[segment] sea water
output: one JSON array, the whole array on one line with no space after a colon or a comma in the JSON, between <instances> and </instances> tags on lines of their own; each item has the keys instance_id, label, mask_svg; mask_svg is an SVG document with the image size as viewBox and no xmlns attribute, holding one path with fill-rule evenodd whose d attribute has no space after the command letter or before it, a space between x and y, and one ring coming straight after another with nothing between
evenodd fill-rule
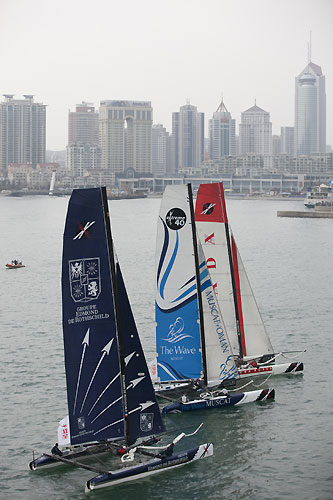
<instances>
[{"instance_id":1,"label":"sea water","mask_svg":"<svg viewBox=\"0 0 333 500\"><path fill-rule=\"evenodd\" d=\"M92 493L91 498L100 498L189 500L202 498L217 499L331 499L333 495L332 335L333 315L332 301L333 223L332 219L277 218L277 210L302 210L302 201L248 200L227 199L229 220L265 323L275 350L307 349L306 353L298 356L305 364L304 375L273 377L266 383L277 390L275 401L207 411L170 415L165 418L170 440L182 430L191 433L202 421L205 425L196 436L182 440L177 449L211 441L215 444L213 457L145 479ZM0 272L1 294L0 317L1 400L0 409L1 440L0 453L0 499L84 499L84 483L95 474L85 470L62 467L53 470L32 472L27 469L34 449L36 455L49 451L55 442L58 421L67 414L61 319L61 290L60 286L62 237L68 201L67 197L28 196L20 198L0 197ZM154 277L156 228L160 199L109 201L113 237L147 359L154 357ZM8 271L4 265L13 259L22 260L26 268Z\"/></svg>"}]
</instances>

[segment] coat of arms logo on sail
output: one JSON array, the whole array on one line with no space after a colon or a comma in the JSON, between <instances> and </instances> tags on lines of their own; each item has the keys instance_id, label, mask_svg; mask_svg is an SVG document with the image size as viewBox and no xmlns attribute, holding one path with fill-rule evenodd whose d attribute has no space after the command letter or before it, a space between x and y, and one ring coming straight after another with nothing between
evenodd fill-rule
<instances>
[{"instance_id":1,"label":"coat of arms logo on sail","mask_svg":"<svg viewBox=\"0 0 333 500\"><path fill-rule=\"evenodd\" d=\"M87 258L69 261L69 278L71 294L72 297L75 302L86 302L94 300L99 297L101 290L100 267L100 261L98 257L94 258Z\"/></svg>"}]
</instances>

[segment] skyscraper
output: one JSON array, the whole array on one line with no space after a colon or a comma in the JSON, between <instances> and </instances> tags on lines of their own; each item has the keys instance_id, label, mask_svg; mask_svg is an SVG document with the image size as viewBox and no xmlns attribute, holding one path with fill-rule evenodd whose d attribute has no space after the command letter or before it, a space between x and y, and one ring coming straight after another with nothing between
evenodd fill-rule
<instances>
[{"instance_id":1,"label":"skyscraper","mask_svg":"<svg viewBox=\"0 0 333 500\"><path fill-rule=\"evenodd\" d=\"M80 177L84 175L87 170L100 168L101 160L101 153L99 143L99 116L94 107L93 104L82 102L82 104L77 104L75 112L69 112L68 119L68 137L67 156L66 160L67 164L67 168L71 170L73 177Z\"/></svg>"},{"instance_id":2,"label":"skyscraper","mask_svg":"<svg viewBox=\"0 0 333 500\"><path fill-rule=\"evenodd\" d=\"M33 167L39 163L45 163L46 135L46 105L34 102L33 95L24 95L24 99L13 99L14 95L4 94L5 101L0 103L0 167L5 171L10 163L30 163Z\"/></svg>"},{"instance_id":3,"label":"skyscraper","mask_svg":"<svg viewBox=\"0 0 333 500\"><path fill-rule=\"evenodd\" d=\"M179 112L172 112L172 134L173 138L174 170L176 172L183 168L194 168L199 167L204 158L204 113L198 112L196 107L188 103L181 107Z\"/></svg>"},{"instance_id":4,"label":"skyscraper","mask_svg":"<svg viewBox=\"0 0 333 500\"><path fill-rule=\"evenodd\" d=\"M281 153L283 153L287 154L291 157L295 156L294 155L294 127L281 127Z\"/></svg>"},{"instance_id":5,"label":"skyscraper","mask_svg":"<svg viewBox=\"0 0 333 500\"><path fill-rule=\"evenodd\" d=\"M321 67L309 61L308 64L295 80L295 121L294 144L296 155L306 155L319 152L325 152L326 148L326 105L325 82L325 77L322 73Z\"/></svg>"},{"instance_id":6,"label":"skyscraper","mask_svg":"<svg viewBox=\"0 0 333 500\"><path fill-rule=\"evenodd\" d=\"M127 101L107 100L100 103L99 118L100 143L102 150L102 168L108 168L115 174L131 169L137 172L144 173L151 173L152 169L152 128L153 112L150 101Z\"/></svg>"},{"instance_id":7,"label":"skyscraper","mask_svg":"<svg viewBox=\"0 0 333 500\"><path fill-rule=\"evenodd\" d=\"M272 125L270 121L270 114L259 107L256 105L241 113L241 123L239 127L240 154L254 153L260 155L272 155Z\"/></svg>"},{"instance_id":8,"label":"skyscraper","mask_svg":"<svg viewBox=\"0 0 333 500\"><path fill-rule=\"evenodd\" d=\"M209 156L211 160L218 160L223 157L236 154L235 129L235 119L232 119L231 114L227 109L223 101L222 100L216 112L213 113L213 118L209 120Z\"/></svg>"},{"instance_id":9,"label":"skyscraper","mask_svg":"<svg viewBox=\"0 0 333 500\"><path fill-rule=\"evenodd\" d=\"M152 126L152 173L155 175L164 175L169 169L169 134L166 130L161 124L157 124Z\"/></svg>"},{"instance_id":10,"label":"skyscraper","mask_svg":"<svg viewBox=\"0 0 333 500\"><path fill-rule=\"evenodd\" d=\"M77 104L75 112L69 112L68 121L68 145L77 144L77 143L94 145L98 145L99 139L99 117L92 103L81 102L83 104Z\"/></svg>"}]
</instances>

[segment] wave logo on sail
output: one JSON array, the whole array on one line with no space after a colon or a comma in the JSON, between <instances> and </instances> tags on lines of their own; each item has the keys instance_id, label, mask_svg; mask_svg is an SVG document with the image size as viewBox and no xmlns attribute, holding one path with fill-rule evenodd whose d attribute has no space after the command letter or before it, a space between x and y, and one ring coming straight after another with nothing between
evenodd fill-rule
<instances>
[{"instance_id":1,"label":"wave logo on sail","mask_svg":"<svg viewBox=\"0 0 333 500\"><path fill-rule=\"evenodd\" d=\"M101 290L100 265L100 261L99 256L95 258L91 258L74 260L69 260L69 279L71 295L75 302L86 302L95 300L99 297Z\"/></svg>"},{"instance_id":2,"label":"wave logo on sail","mask_svg":"<svg viewBox=\"0 0 333 500\"><path fill-rule=\"evenodd\" d=\"M178 208L173 208L168 211L168 212L166 216L166 223L168 227L172 230L176 230L177 231L186 225L186 215L184 211L182 209Z\"/></svg>"},{"instance_id":3,"label":"wave logo on sail","mask_svg":"<svg viewBox=\"0 0 333 500\"><path fill-rule=\"evenodd\" d=\"M184 333L182 333L184 329L184 322L182 318L178 317L173 324L170 324L169 328L169 332L167 338L165 339L160 339L171 343L175 343L181 341L186 338L192 338L192 336Z\"/></svg>"}]
</instances>

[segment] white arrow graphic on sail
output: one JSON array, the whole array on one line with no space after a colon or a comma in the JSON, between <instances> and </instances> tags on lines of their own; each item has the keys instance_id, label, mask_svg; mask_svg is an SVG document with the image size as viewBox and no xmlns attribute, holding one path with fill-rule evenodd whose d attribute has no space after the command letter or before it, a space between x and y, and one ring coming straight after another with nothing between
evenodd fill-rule
<instances>
[{"instance_id":1,"label":"white arrow graphic on sail","mask_svg":"<svg viewBox=\"0 0 333 500\"><path fill-rule=\"evenodd\" d=\"M78 377L76 390L74 404L73 414L75 414L77 399L78 392L83 363L84 358L87 345L88 347L89 345L89 335L90 329L89 327L84 338L82 342L83 348L80 365Z\"/></svg>"},{"instance_id":2,"label":"white arrow graphic on sail","mask_svg":"<svg viewBox=\"0 0 333 500\"><path fill-rule=\"evenodd\" d=\"M128 391L130 389L133 388L145 378L145 376L141 376L143 377L140 377L131 381L130 382L127 388Z\"/></svg>"},{"instance_id":3,"label":"white arrow graphic on sail","mask_svg":"<svg viewBox=\"0 0 333 500\"><path fill-rule=\"evenodd\" d=\"M121 397L120 397L114 401L105 408L93 419L91 423L92 423L96 420L107 410L117 402L121 400L123 398ZM145 376L141 377L140 377L131 381L130 382L126 389L127 390L133 388L145 378ZM109 387L114 380L120 375L118 374L110 383L107 387ZM132 411L136 411L136 410L141 408L141 405L140 407ZM92 408L89 413L90 414L92 410ZM105 392L106 388L105 390L102 392ZM154 403L149 403L152 404Z\"/></svg>"},{"instance_id":4,"label":"white arrow graphic on sail","mask_svg":"<svg viewBox=\"0 0 333 500\"><path fill-rule=\"evenodd\" d=\"M127 366L129 362L135 353L135 351L133 352L124 358L125 364Z\"/></svg>"},{"instance_id":5,"label":"white arrow graphic on sail","mask_svg":"<svg viewBox=\"0 0 333 500\"><path fill-rule=\"evenodd\" d=\"M90 382L85 395L81 408L80 413L82 413L85 402L92 384L98 370L105 356L109 354L112 344L114 339L110 339L112 340L102 349L102 355L100 360L99 361L93 374Z\"/></svg>"},{"instance_id":6,"label":"white arrow graphic on sail","mask_svg":"<svg viewBox=\"0 0 333 500\"><path fill-rule=\"evenodd\" d=\"M145 410L150 406L155 404L156 403L152 401L148 401L144 403L140 403L140 406L128 412L128 414L130 414L134 412L139 410L141 411Z\"/></svg>"},{"instance_id":7,"label":"white arrow graphic on sail","mask_svg":"<svg viewBox=\"0 0 333 500\"><path fill-rule=\"evenodd\" d=\"M100 412L91 422L92 423L96 421L102 414L116 403L122 400L123 398L121 395L120 397L116 399Z\"/></svg>"},{"instance_id":8,"label":"white arrow graphic on sail","mask_svg":"<svg viewBox=\"0 0 333 500\"><path fill-rule=\"evenodd\" d=\"M88 414L89 415L91 414L94 408L103 395L116 379L120 376L120 371L107 385L96 400L92 407L91 408Z\"/></svg>"}]
</instances>

